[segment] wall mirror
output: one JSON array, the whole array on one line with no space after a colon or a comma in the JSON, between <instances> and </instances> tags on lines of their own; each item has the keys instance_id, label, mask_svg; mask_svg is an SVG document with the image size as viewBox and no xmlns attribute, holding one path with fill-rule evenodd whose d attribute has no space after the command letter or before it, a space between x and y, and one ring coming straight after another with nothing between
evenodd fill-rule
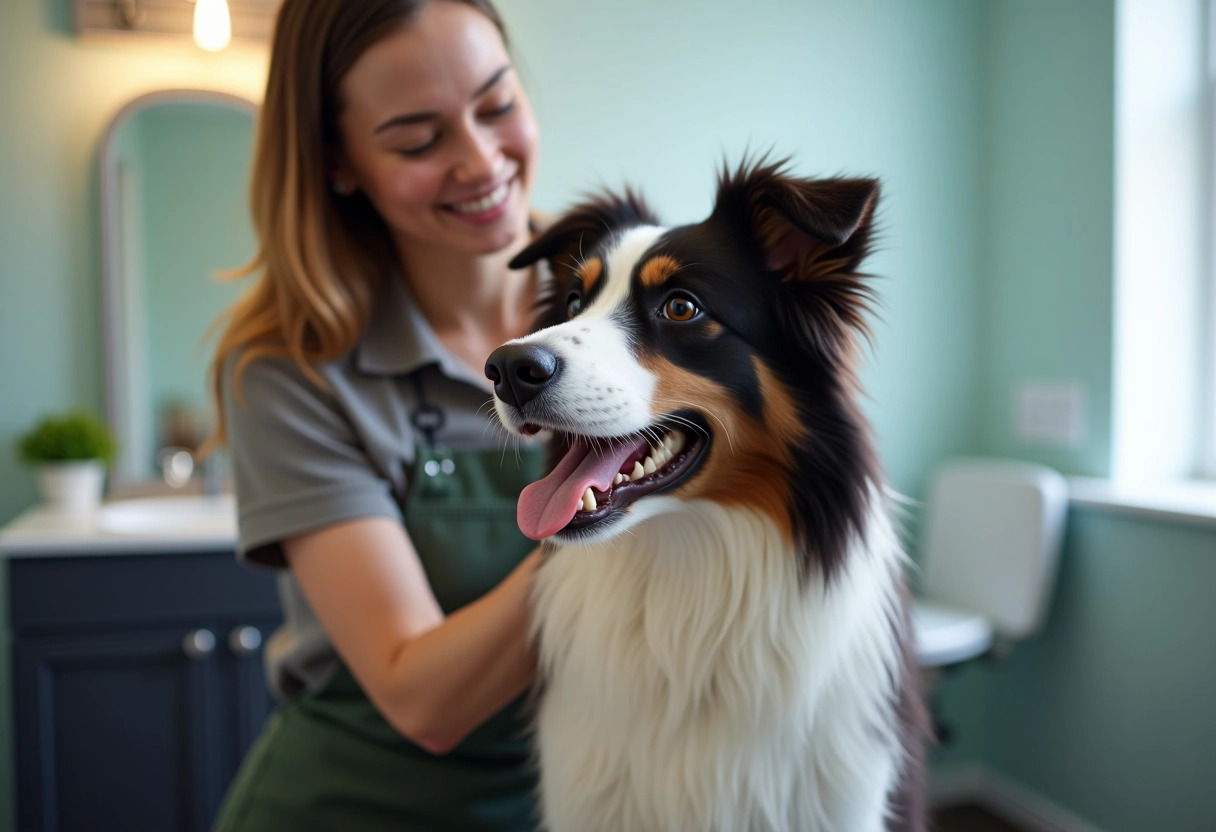
<instances>
[{"instance_id":1,"label":"wall mirror","mask_svg":"<svg viewBox=\"0 0 1216 832\"><path fill-rule=\"evenodd\" d=\"M213 346L207 330L244 287L245 282L221 281L218 274L247 263L256 250L248 210L248 186L256 107L252 102L222 93L174 89L143 96L121 109L107 130L101 150L100 170L103 325L106 416L120 443L119 454L111 470L111 495L152 491L167 485L189 491L215 487L222 479L223 459L194 466L191 457L214 423L205 377Z\"/></svg>"}]
</instances>

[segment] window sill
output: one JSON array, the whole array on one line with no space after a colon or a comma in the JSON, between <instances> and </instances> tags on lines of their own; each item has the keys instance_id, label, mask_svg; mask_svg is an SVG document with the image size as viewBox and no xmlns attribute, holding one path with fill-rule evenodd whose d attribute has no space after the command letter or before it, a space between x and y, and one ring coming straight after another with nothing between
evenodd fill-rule
<instances>
[{"instance_id":1,"label":"window sill","mask_svg":"<svg viewBox=\"0 0 1216 832\"><path fill-rule=\"evenodd\" d=\"M1070 504L1113 513L1216 529L1216 481L1183 481L1139 486L1116 483L1108 479L1072 477L1068 479Z\"/></svg>"}]
</instances>

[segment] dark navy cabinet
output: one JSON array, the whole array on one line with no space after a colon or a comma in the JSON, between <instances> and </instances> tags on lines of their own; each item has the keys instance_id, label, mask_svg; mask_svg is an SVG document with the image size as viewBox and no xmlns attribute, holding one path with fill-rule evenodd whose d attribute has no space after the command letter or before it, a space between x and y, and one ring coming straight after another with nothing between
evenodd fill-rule
<instances>
[{"instance_id":1,"label":"dark navy cabinet","mask_svg":"<svg viewBox=\"0 0 1216 832\"><path fill-rule=\"evenodd\" d=\"M279 608L272 578L238 565L230 551L155 555L19 558L8 561L8 608L12 650L13 707L16 748L18 828L23 832L206 831L242 756L274 707L262 673L261 645L278 623Z\"/></svg>"}]
</instances>

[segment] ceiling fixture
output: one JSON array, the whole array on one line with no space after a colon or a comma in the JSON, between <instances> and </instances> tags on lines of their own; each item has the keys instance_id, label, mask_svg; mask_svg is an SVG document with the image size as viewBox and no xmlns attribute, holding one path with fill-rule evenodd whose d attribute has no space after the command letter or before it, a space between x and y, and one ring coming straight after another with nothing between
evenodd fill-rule
<instances>
[{"instance_id":1,"label":"ceiling fixture","mask_svg":"<svg viewBox=\"0 0 1216 832\"><path fill-rule=\"evenodd\" d=\"M195 8L193 18L193 36L196 44L205 51L218 52L227 47L231 39L231 19L227 0L195 0Z\"/></svg>"}]
</instances>

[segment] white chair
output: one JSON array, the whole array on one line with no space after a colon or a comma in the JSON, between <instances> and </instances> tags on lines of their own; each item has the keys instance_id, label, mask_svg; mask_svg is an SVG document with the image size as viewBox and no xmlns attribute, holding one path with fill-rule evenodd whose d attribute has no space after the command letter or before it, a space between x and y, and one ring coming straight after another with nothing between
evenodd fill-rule
<instances>
[{"instance_id":1,"label":"white chair","mask_svg":"<svg viewBox=\"0 0 1216 832\"><path fill-rule=\"evenodd\" d=\"M1052 469L1032 463L989 459L961 459L942 464L932 479L922 537L920 597L914 600L913 617L916 656L921 669L932 679L940 669L972 659L1037 633L1045 622L1048 603L1054 586L1067 509L1067 488L1063 477Z\"/></svg>"}]
</instances>

